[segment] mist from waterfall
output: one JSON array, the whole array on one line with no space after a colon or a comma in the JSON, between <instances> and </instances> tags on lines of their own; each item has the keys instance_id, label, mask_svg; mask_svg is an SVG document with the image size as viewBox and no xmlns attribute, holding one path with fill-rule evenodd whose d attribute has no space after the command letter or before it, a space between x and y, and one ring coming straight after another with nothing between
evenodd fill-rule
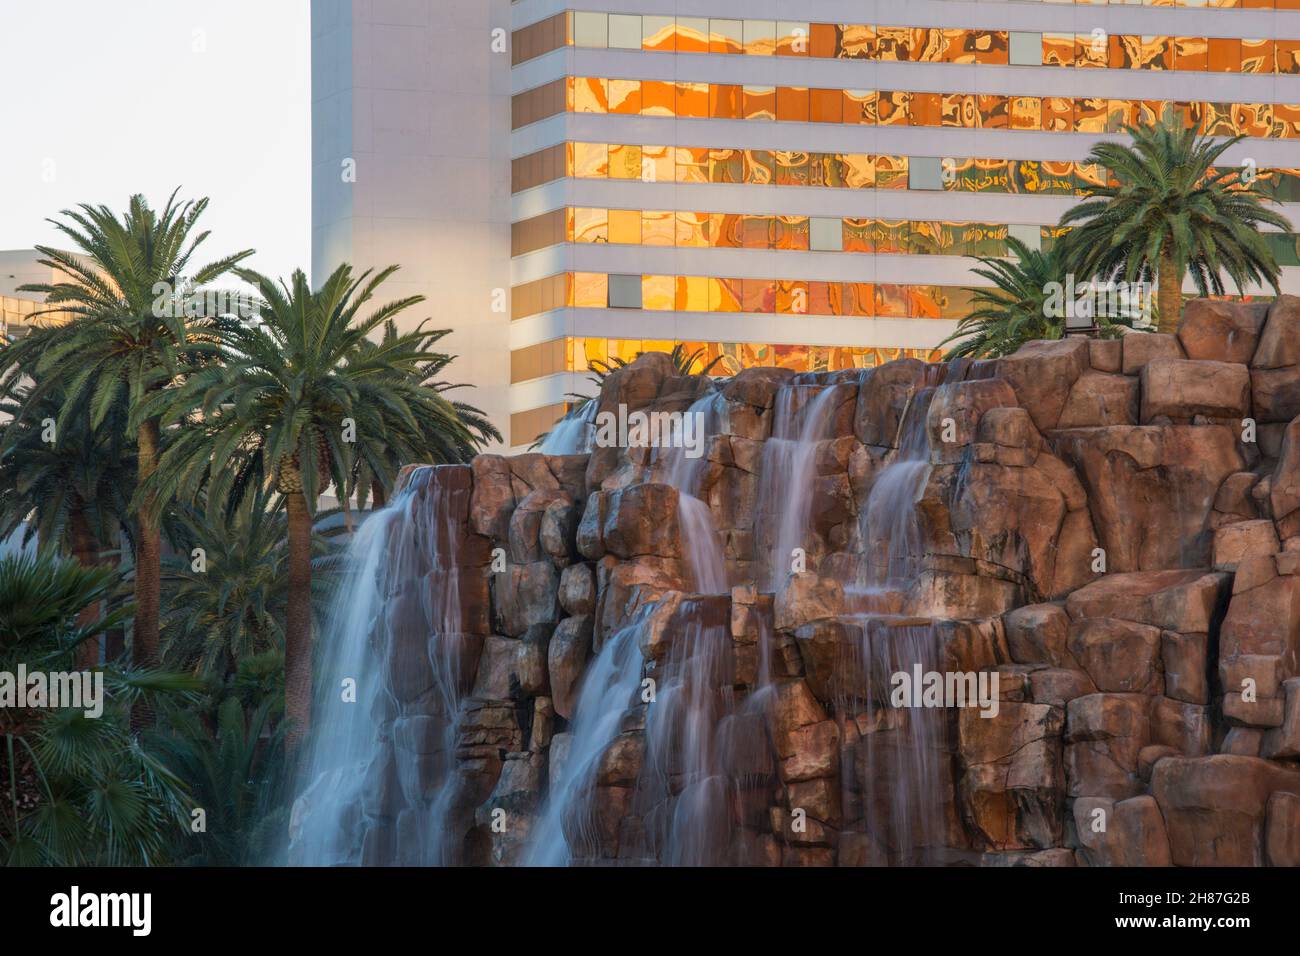
<instances>
[{"instance_id":1,"label":"mist from waterfall","mask_svg":"<svg viewBox=\"0 0 1300 956\"><path fill-rule=\"evenodd\" d=\"M579 407L554 424L543 440L538 450L541 454L556 455L586 454L592 450L595 436L595 422L598 411L599 404L595 398L587 400Z\"/></svg>"}]
</instances>

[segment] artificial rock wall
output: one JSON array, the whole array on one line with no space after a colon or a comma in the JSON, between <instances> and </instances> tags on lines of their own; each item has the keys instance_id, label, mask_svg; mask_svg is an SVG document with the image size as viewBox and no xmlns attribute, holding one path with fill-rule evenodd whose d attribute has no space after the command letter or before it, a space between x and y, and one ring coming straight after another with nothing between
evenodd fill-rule
<instances>
[{"instance_id":1,"label":"artificial rock wall","mask_svg":"<svg viewBox=\"0 0 1300 956\"><path fill-rule=\"evenodd\" d=\"M1192 301L1176 335L1133 333L1118 339L1032 342L1010 357L953 370L934 394L926 423L930 470L919 497L920 567L900 605L937 628L945 668L998 671L1001 709L992 720L969 708L946 710L937 760L942 770L940 862L992 865L1298 865L1300 851L1300 300L1283 296L1273 306ZM677 490L653 478L647 449L598 448L588 456L480 456L469 466L442 467L460 535L463 683L448 816L453 863L512 864L523 859L555 766L564 758L578 689L594 654L641 606L659 602L639 646L650 673L679 637L685 606L724 625L731 640L727 677L738 699L755 692L762 639L773 702L750 729L766 751L736 789L720 862L772 865L848 865L898 861L862 824L898 793L862 754L880 725L859 707L864 617L845 583L866 559L859 515L878 475L896 455L908 404L936 373L912 359L866 371L803 375L801 381L835 390L829 437L816 445L807 566L775 594L764 591L773 520L758 501L763 445L771 436L775 395L793 372L752 368L722 383L676 375L666 355L648 354L604 380L600 408L680 410L720 386L724 425L710 440L699 496L708 504L732 586L730 593L690 602ZM584 827L586 862L656 863L632 798L646 758L644 709L633 702L602 761ZM411 691L376 728L396 741L393 760L417 745L400 728L429 682L425 634L412 632L394 672ZM401 858L401 808L381 795L366 808L366 863Z\"/></svg>"}]
</instances>

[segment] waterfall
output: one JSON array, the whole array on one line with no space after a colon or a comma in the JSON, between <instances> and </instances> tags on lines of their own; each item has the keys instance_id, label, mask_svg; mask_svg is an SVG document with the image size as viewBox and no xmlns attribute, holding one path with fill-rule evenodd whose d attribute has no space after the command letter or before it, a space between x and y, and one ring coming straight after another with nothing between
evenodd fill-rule
<instances>
[{"instance_id":1,"label":"waterfall","mask_svg":"<svg viewBox=\"0 0 1300 956\"><path fill-rule=\"evenodd\" d=\"M556 423L544 439L538 451L543 454L558 455L585 454L592 450L595 432L595 422L599 403L594 399L589 399Z\"/></svg>"},{"instance_id":2,"label":"waterfall","mask_svg":"<svg viewBox=\"0 0 1300 956\"><path fill-rule=\"evenodd\" d=\"M821 387L788 383L779 388L774 404L773 433L763 446L757 505L756 535L771 535L771 545L768 551L768 589L775 592L784 586L794 549L807 546L810 533L813 486L816 475L816 448L819 441L829 437L836 390L834 386Z\"/></svg>"},{"instance_id":3,"label":"waterfall","mask_svg":"<svg viewBox=\"0 0 1300 956\"><path fill-rule=\"evenodd\" d=\"M450 479L453 466L419 468L389 506L364 520L350 544L323 633L311 732L302 777L307 783L295 807L293 860L304 865L340 865L402 862L415 865L441 864L450 860L443 839L458 714L473 654L462 646L454 509L459 496Z\"/></svg>"},{"instance_id":4,"label":"waterfall","mask_svg":"<svg viewBox=\"0 0 1300 956\"><path fill-rule=\"evenodd\" d=\"M525 861L528 866L562 866L594 856L592 810L599 768L606 751L619 732L625 714L632 705L645 667L638 642L653 605L647 605L627 624L606 640L596 658L589 663L576 704L565 759L557 760L553 744L549 792L533 831L538 834Z\"/></svg>"},{"instance_id":5,"label":"waterfall","mask_svg":"<svg viewBox=\"0 0 1300 956\"><path fill-rule=\"evenodd\" d=\"M691 458L684 447L671 447L660 455L665 473L665 481L679 491L679 519L685 556L694 577L695 590L701 593L724 593L728 588L725 561L708 505L700 498L701 484L708 463L707 452L709 438L720 431L722 411L721 393L714 392L693 402L684 415L699 416L703 424L702 430L705 453L697 458Z\"/></svg>"},{"instance_id":6,"label":"waterfall","mask_svg":"<svg viewBox=\"0 0 1300 956\"><path fill-rule=\"evenodd\" d=\"M951 784L945 711L941 708L896 708L890 702L891 679L894 674L938 671L942 665L940 636L932 621L893 616L872 610L857 614L861 637L857 657L862 679L856 700L841 702L845 713L853 712L861 739L843 774L846 780L855 779L864 794L864 827L871 864L924 865L945 842L944 796ZM917 504L930 475L927 417L935 392L935 372L928 369L926 382L911 395L901 417L896 452L873 482L859 520L864 562L859 578L846 590L872 599L861 603L870 608L906 611L908 589L922 569L923 547Z\"/></svg>"}]
</instances>

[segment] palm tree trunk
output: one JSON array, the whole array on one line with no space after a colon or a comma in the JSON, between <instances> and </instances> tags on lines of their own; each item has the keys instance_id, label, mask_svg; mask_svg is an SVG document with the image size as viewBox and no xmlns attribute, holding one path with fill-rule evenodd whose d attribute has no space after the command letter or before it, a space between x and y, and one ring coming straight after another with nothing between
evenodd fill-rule
<instances>
[{"instance_id":1,"label":"palm tree trunk","mask_svg":"<svg viewBox=\"0 0 1300 956\"><path fill-rule=\"evenodd\" d=\"M137 514L138 527L135 560L135 595L136 607L132 637L132 664L137 667L156 667L159 659L159 623L161 576L161 539L158 523L149 515L153 501L150 496L143 503ZM157 469L160 444L160 431L157 419L148 419L140 425L137 437L137 457L138 481L143 482ZM141 701L133 713L133 724L138 727L151 724L153 719L152 708Z\"/></svg>"},{"instance_id":2,"label":"palm tree trunk","mask_svg":"<svg viewBox=\"0 0 1300 956\"><path fill-rule=\"evenodd\" d=\"M70 510L69 520L73 557L83 567L96 567L99 563L100 547L91 532L83 510L78 507ZM90 670L98 664L99 654L99 636L84 642L77 648L75 656L75 665L78 670ZM91 625L99 618L100 608L97 601L82 609L77 618L77 627L86 627Z\"/></svg>"},{"instance_id":3,"label":"palm tree trunk","mask_svg":"<svg viewBox=\"0 0 1300 956\"><path fill-rule=\"evenodd\" d=\"M1162 333L1176 333L1180 318L1182 305L1182 283L1185 271L1181 268L1167 246L1161 253L1158 263L1157 285L1158 331Z\"/></svg>"},{"instance_id":4,"label":"palm tree trunk","mask_svg":"<svg viewBox=\"0 0 1300 956\"><path fill-rule=\"evenodd\" d=\"M311 578L311 518L305 493L299 490L287 495L289 567L289 589L287 598L285 662L286 674L286 714L289 724L286 741L289 749L293 750L309 729L312 691Z\"/></svg>"},{"instance_id":5,"label":"palm tree trunk","mask_svg":"<svg viewBox=\"0 0 1300 956\"><path fill-rule=\"evenodd\" d=\"M386 494L383 484L375 479L372 483L373 510L379 510L386 506Z\"/></svg>"}]
</instances>

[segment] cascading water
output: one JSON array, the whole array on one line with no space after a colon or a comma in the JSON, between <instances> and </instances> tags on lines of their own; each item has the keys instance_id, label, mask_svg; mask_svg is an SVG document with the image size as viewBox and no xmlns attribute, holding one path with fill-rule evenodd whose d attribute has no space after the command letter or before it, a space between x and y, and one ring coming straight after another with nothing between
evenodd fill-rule
<instances>
[{"instance_id":1,"label":"cascading water","mask_svg":"<svg viewBox=\"0 0 1300 956\"><path fill-rule=\"evenodd\" d=\"M862 566L858 580L845 587L860 607L859 685L841 707L854 715L861 738L850 765L844 767L844 780L856 779L864 796L863 816L871 863L913 865L929 862L945 842L944 795L950 786L951 770L947 753L947 718L943 708L894 707L891 700L893 675L938 672L941 662L940 637L932 621L901 616L907 611L908 591L922 567L923 551L917 504L930 474L927 420L941 366L932 366L922 387L913 393L902 415L895 455L876 477L860 515Z\"/></svg>"},{"instance_id":2,"label":"cascading water","mask_svg":"<svg viewBox=\"0 0 1300 956\"><path fill-rule=\"evenodd\" d=\"M767 554L768 589L775 592L783 587L791 565L794 549L807 546L810 532L813 485L816 474L815 460L817 443L828 437L836 394L835 387L786 383L777 393L774 405L773 432L763 447L757 504L756 538L770 536L771 544Z\"/></svg>"},{"instance_id":3,"label":"cascading water","mask_svg":"<svg viewBox=\"0 0 1300 956\"><path fill-rule=\"evenodd\" d=\"M292 861L304 865L406 864L436 865L454 861L443 839L458 714L472 660L461 633L454 507L465 502L455 486L454 466L419 468L389 506L365 519L348 548L323 639L312 730L303 778L308 783L294 809ZM375 835L398 830L401 838L386 841Z\"/></svg>"},{"instance_id":4,"label":"cascading water","mask_svg":"<svg viewBox=\"0 0 1300 956\"><path fill-rule=\"evenodd\" d=\"M576 706L567 755L562 763L552 767L549 795L533 831L538 834L524 862L529 866L563 866L595 855L591 814L598 771L603 756L619 732L626 711L633 705L644 667L638 639L653 606L647 605L627 624L607 639L585 674Z\"/></svg>"},{"instance_id":5,"label":"cascading water","mask_svg":"<svg viewBox=\"0 0 1300 956\"><path fill-rule=\"evenodd\" d=\"M551 455L585 454L591 451L595 434L595 424L599 403L594 399L588 399L577 409L556 423L544 439L539 449L540 453Z\"/></svg>"},{"instance_id":6,"label":"cascading water","mask_svg":"<svg viewBox=\"0 0 1300 956\"><path fill-rule=\"evenodd\" d=\"M663 452L661 459L666 482L679 491L679 518L685 555L694 576L696 591L703 593L721 593L727 590L727 578L724 557L719 544L708 505L699 496L701 483L707 464L708 438L718 432L722 414L721 393L714 392L696 401L683 413L701 423L703 454L693 458L684 446L672 447Z\"/></svg>"}]
</instances>

